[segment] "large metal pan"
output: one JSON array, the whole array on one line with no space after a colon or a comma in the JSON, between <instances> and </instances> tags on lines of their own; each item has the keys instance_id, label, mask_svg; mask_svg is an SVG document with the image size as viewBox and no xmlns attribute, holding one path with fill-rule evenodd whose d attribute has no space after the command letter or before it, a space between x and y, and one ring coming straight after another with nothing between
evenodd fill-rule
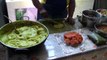
<instances>
[{"instance_id":1,"label":"large metal pan","mask_svg":"<svg viewBox=\"0 0 107 60\"><path fill-rule=\"evenodd\" d=\"M39 22L34 22L34 21L26 21L26 20L15 21L16 22L8 23L3 26L0 28L0 41L5 46L13 49L17 49L17 50L25 50L30 48L39 46L40 44L42 44L43 42L45 42L46 38L48 37L49 33L48 29L47 28L46 26ZM26 26L31 27L31 26L37 26L37 25L41 26L47 34L46 37L38 43L32 46L29 46L29 47L24 47L24 48L16 48L16 47L12 47L12 46L10 46L4 43L1 39L3 36L10 34L12 31L15 30L14 26L16 27L16 30L18 28ZM17 40L17 38L15 40ZM12 43L14 43L13 41ZM34 34L34 33L31 33ZM15 25L13 26L13 25ZM26 44L27 44L27 43Z\"/></svg>"}]
</instances>

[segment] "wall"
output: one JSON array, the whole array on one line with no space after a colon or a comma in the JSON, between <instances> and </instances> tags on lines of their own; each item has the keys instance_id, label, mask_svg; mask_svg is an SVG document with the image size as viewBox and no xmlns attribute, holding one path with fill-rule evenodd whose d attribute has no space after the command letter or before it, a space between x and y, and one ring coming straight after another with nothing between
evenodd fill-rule
<instances>
[{"instance_id":1,"label":"wall","mask_svg":"<svg viewBox=\"0 0 107 60\"><path fill-rule=\"evenodd\" d=\"M102 8L107 9L107 0L95 0L94 8L95 10L98 9Z\"/></svg>"},{"instance_id":2,"label":"wall","mask_svg":"<svg viewBox=\"0 0 107 60\"><path fill-rule=\"evenodd\" d=\"M73 18L74 17L78 16L76 15L81 15L82 11L84 10L93 9L94 4L94 0L76 0L76 6L74 14Z\"/></svg>"},{"instance_id":3,"label":"wall","mask_svg":"<svg viewBox=\"0 0 107 60\"><path fill-rule=\"evenodd\" d=\"M32 0L26 0L28 1L22 0L6 0L7 8L9 17L12 21L16 21L15 9L30 8L35 8L35 13L32 13L37 15L37 12L36 14L37 10L33 5L31 1ZM36 21L34 20L37 20L32 18L31 20ZM36 15L36 17L37 17L37 16Z\"/></svg>"}]
</instances>

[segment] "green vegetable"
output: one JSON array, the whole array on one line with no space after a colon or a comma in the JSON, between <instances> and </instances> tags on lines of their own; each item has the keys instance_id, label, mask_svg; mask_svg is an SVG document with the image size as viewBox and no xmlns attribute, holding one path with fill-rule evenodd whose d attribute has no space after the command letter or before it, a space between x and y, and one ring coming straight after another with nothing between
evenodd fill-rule
<instances>
[{"instance_id":1,"label":"green vegetable","mask_svg":"<svg viewBox=\"0 0 107 60\"><path fill-rule=\"evenodd\" d=\"M58 23L56 24L55 22L54 27L54 28L58 28L59 29L64 27L64 24L62 23Z\"/></svg>"},{"instance_id":2,"label":"green vegetable","mask_svg":"<svg viewBox=\"0 0 107 60\"><path fill-rule=\"evenodd\" d=\"M24 27L17 28L17 31L19 31L19 34L16 34L14 29L12 32L11 32L7 34L5 34L0 38L1 42L2 42L8 46L15 48L25 48L30 47L36 45L40 43L46 38L48 34L45 30L45 29L40 26L29 26L31 27L27 26L22 26Z\"/></svg>"},{"instance_id":3,"label":"green vegetable","mask_svg":"<svg viewBox=\"0 0 107 60\"><path fill-rule=\"evenodd\" d=\"M99 46L99 45L103 45L106 44L106 39L102 37L96 33L93 33L88 35L89 39L91 39L95 44Z\"/></svg>"}]
</instances>

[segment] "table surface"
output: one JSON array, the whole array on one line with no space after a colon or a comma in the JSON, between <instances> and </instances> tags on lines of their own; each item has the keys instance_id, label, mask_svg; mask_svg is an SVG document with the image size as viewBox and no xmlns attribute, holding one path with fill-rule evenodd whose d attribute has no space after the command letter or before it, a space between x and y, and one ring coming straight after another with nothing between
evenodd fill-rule
<instances>
[{"instance_id":1,"label":"table surface","mask_svg":"<svg viewBox=\"0 0 107 60\"><path fill-rule=\"evenodd\" d=\"M34 50L32 50L32 53L31 51L27 51L27 53L25 52L20 52L22 53L19 52L15 53L17 52L9 49L8 49L2 45L0 45L0 60L20 60L18 59L23 60L47 60L46 57L47 59L47 54L46 56L47 52L44 45L42 45L42 48L38 48L44 50L43 51ZM71 56L66 57L58 59L55 60L72 60L70 59L75 60L79 60L77 59L82 60L107 60L107 48L106 47L104 48L93 51L92 51L86 53L78 54ZM66 23L65 22L66 26L65 24L66 27L61 29L57 29L56 31L56 28L54 32L53 32L54 28L55 27L52 27L53 29L52 28L50 33L53 34L51 33L63 32L66 30L67 31L74 29L75 29L75 25L78 26L76 25L80 26L77 28L81 28L81 26L76 23L74 26L70 25ZM45 26L49 27L49 24L45 23L48 24ZM37 54L33 54L35 53L33 51L37 51L35 52ZM9 53L7 52L12 51ZM46 52L42 52L44 51L45 51Z\"/></svg>"}]
</instances>

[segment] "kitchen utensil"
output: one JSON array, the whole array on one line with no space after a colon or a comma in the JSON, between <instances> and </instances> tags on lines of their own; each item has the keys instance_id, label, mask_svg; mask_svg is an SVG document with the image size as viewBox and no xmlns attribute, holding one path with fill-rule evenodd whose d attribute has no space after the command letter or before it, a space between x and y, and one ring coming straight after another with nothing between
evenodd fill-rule
<instances>
[{"instance_id":1,"label":"kitchen utensil","mask_svg":"<svg viewBox=\"0 0 107 60\"><path fill-rule=\"evenodd\" d=\"M24 50L29 49L31 48L40 46L44 41L45 43L45 41L49 34L49 32L46 26L41 23L32 21L23 20L19 20L11 23L8 23L1 27L0 30L0 42L7 47L14 49L20 50ZM45 38L41 40L39 40L41 41L35 44L35 45L22 48L18 47L20 48L13 47L6 44L2 41L2 37L5 37L3 36L8 35L13 31L14 27L13 25L15 25L16 29L18 28L25 27L25 26L28 27L37 26L41 26L47 34ZM22 41L22 44L26 44L28 43L23 43ZM17 38L13 39L16 40L17 40ZM6 37L4 40L7 39ZM25 40L24 38L25 42L27 39ZM34 34L36 33L31 33ZM33 40L35 41L34 38ZM10 42L13 43L15 42ZM41 32L40 34L42 34ZM35 31L36 31L36 30L35 29ZM13 36L14 36L14 35L13 34ZM42 38L42 37L41 36L41 38ZM22 40L23 40L23 39L22 38Z\"/></svg>"},{"instance_id":2,"label":"kitchen utensil","mask_svg":"<svg viewBox=\"0 0 107 60\"><path fill-rule=\"evenodd\" d=\"M99 24L95 24L94 27L96 32L100 35L107 38L107 23L101 23Z\"/></svg>"},{"instance_id":3,"label":"kitchen utensil","mask_svg":"<svg viewBox=\"0 0 107 60\"><path fill-rule=\"evenodd\" d=\"M93 10L84 10L82 13L82 22L83 26L91 28L94 28L94 24L98 23L100 19L100 14Z\"/></svg>"},{"instance_id":4,"label":"kitchen utensil","mask_svg":"<svg viewBox=\"0 0 107 60\"><path fill-rule=\"evenodd\" d=\"M19 34L19 32L16 28L16 26L12 23L12 19L11 21L5 14L4 17L8 19L12 24L14 28L15 32L15 33Z\"/></svg>"}]
</instances>

